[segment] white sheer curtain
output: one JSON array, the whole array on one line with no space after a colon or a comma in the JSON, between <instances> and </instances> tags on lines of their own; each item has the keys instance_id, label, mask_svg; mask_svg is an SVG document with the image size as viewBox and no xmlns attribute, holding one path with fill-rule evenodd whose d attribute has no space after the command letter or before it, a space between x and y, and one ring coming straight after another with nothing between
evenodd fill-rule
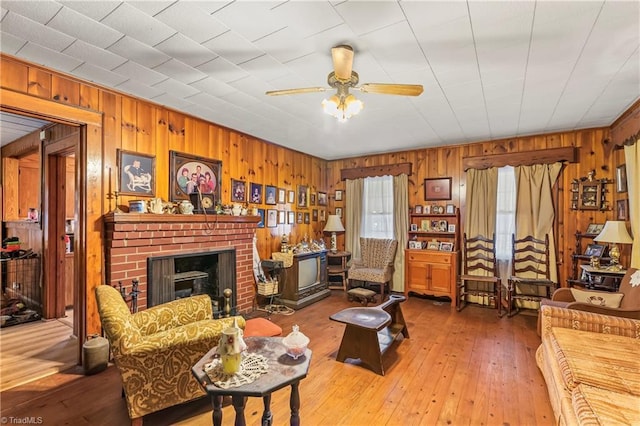
<instances>
[{"instance_id":1,"label":"white sheer curtain","mask_svg":"<svg viewBox=\"0 0 640 426\"><path fill-rule=\"evenodd\" d=\"M369 238L394 239L394 228L393 213L394 205L393 180L392 176L383 176L379 177L371 177L364 179L363 202L360 236Z\"/></svg>"},{"instance_id":2,"label":"white sheer curtain","mask_svg":"<svg viewBox=\"0 0 640 426\"><path fill-rule=\"evenodd\" d=\"M510 261L512 253L512 244L511 237L515 232L516 189L516 185L514 169L512 166L506 166L498 169L498 181L496 211L496 256L499 261Z\"/></svg>"}]
</instances>

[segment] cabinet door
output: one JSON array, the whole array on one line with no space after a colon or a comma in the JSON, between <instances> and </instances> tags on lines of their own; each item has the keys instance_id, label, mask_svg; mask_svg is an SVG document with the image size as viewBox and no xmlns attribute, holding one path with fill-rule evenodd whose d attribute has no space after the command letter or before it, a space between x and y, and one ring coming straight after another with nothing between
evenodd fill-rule
<instances>
[{"instance_id":1,"label":"cabinet door","mask_svg":"<svg viewBox=\"0 0 640 426\"><path fill-rule=\"evenodd\" d=\"M412 260L408 265L408 275L406 278L408 287L408 291L424 292L428 290L429 284L430 265L425 262Z\"/></svg>"},{"instance_id":2,"label":"cabinet door","mask_svg":"<svg viewBox=\"0 0 640 426\"><path fill-rule=\"evenodd\" d=\"M451 294L451 265L447 264L431 264L431 278L430 289L435 292L442 293Z\"/></svg>"}]
</instances>

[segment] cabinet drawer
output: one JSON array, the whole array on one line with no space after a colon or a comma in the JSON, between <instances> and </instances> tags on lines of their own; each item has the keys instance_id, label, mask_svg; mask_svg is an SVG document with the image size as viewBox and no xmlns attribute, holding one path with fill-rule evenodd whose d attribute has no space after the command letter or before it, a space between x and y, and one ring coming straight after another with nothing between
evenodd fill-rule
<instances>
[{"instance_id":1,"label":"cabinet drawer","mask_svg":"<svg viewBox=\"0 0 640 426\"><path fill-rule=\"evenodd\" d=\"M425 251L421 252L417 251L410 251L407 256L408 261L414 261L431 263L446 264L451 264L453 253L443 253L432 251Z\"/></svg>"}]
</instances>

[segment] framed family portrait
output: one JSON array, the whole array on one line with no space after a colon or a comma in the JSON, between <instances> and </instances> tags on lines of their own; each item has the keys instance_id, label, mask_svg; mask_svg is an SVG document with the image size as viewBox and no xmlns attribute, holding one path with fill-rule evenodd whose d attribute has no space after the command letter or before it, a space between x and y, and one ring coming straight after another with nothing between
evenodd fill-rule
<instances>
[{"instance_id":1,"label":"framed family portrait","mask_svg":"<svg viewBox=\"0 0 640 426\"><path fill-rule=\"evenodd\" d=\"M318 205L321 206L326 206L327 204L327 193L325 192L318 192Z\"/></svg>"},{"instance_id":2,"label":"framed family portrait","mask_svg":"<svg viewBox=\"0 0 640 426\"><path fill-rule=\"evenodd\" d=\"M439 200L451 200L452 178L450 177L446 177L444 178L428 178L424 179L424 197L426 201Z\"/></svg>"},{"instance_id":3,"label":"framed family portrait","mask_svg":"<svg viewBox=\"0 0 640 426\"><path fill-rule=\"evenodd\" d=\"M155 156L148 155L117 149L117 157L119 173L119 180L116 188L120 195L155 196Z\"/></svg>"},{"instance_id":4,"label":"framed family portrait","mask_svg":"<svg viewBox=\"0 0 640 426\"><path fill-rule=\"evenodd\" d=\"M245 181L238 180L231 178L231 186L232 190L231 195L231 202L244 202L246 199L246 185Z\"/></svg>"},{"instance_id":5,"label":"framed family portrait","mask_svg":"<svg viewBox=\"0 0 640 426\"><path fill-rule=\"evenodd\" d=\"M268 209L267 212L267 219L266 223L268 228L272 228L277 226L278 212L276 209Z\"/></svg>"},{"instance_id":6,"label":"framed family portrait","mask_svg":"<svg viewBox=\"0 0 640 426\"><path fill-rule=\"evenodd\" d=\"M189 194L195 193L212 194L214 198L214 203L221 201L220 194L222 161L195 156L170 150L170 201L174 202L189 199Z\"/></svg>"},{"instance_id":7,"label":"framed family portrait","mask_svg":"<svg viewBox=\"0 0 640 426\"><path fill-rule=\"evenodd\" d=\"M255 183L251 183L250 186L250 197L249 202L256 204L262 204L262 194L263 188L262 184Z\"/></svg>"},{"instance_id":8,"label":"framed family portrait","mask_svg":"<svg viewBox=\"0 0 640 426\"><path fill-rule=\"evenodd\" d=\"M265 188L265 204L270 205L276 205L277 203L277 188L274 186L266 185Z\"/></svg>"},{"instance_id":9,"label":"framed family portrait","mask_svg":"<svg viewBox=\"0 0 640 426\"><path fill-rule=\"evenodd\" d=\"M602 230L604 228L604 224L590 223L585 232L587 234L599 234Z\"/></svg>"},{"instance_id":10,"label":"framed family portrait","mask_svg":"<svg viewBox=\"0 0 640 426\"><path fill-rule=\"evenodd\" d=\"M450 242L441 242L440 245L440 251L444 251L451 252L453 251L454 244Z\"/></svg>"},{"instance_id":11,"label":"framed family portrait","mask_svg":"<svg viewBox=\"0 0 640 426\"><path fill-rule=\"evenodd\" d=\"M258 211L258 215L260 218L260 220L257 225L258 228L264 228L265 226L264 218L265 214L265 209L257 209Z\"/></svg>"}]
</instances>

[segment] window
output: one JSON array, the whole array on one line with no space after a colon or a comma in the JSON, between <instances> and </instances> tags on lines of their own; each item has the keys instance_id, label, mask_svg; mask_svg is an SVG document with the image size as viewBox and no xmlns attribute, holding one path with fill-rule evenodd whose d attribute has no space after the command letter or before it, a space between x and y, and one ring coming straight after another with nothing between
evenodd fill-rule
<instances>
[{"instance_id":1,"label":"window","mask_svg":"<svg viewBox=\"0 0 640 426\"><path fill-rule=\"evenodd\" d=\"M497 195L496 218L496 256L498 260L511 260L511 255L512 235L515 231L516 186L514 168L511 166L506 166L498 169L498 184Z\"/></svg>"},{"instance_id":2,"label":"window","mask_svg":"<svg viewBox=\"0 0 640 426\"><path fill-rule=\"evenodd\" d=\"M393 179L390 175L380 177L370 177L364 179L362 219L361 237L389 239L394 238L393 207L394 207L393 196Z\"/></svg>"}]
</instances>

